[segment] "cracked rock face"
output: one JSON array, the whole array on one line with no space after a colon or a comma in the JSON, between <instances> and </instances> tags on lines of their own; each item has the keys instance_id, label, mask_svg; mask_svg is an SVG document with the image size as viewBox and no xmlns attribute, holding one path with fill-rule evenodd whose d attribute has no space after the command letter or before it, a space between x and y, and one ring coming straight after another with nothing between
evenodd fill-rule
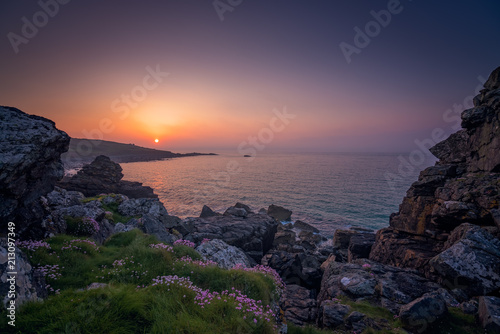
<instances>
[{"instance_id":1,"label":"cracked rock face","mask_svg":"<svg viewBox=\"0 0 500 334\"><path fill-rule=\"evenodd\" d=\"M40 235L41 223L44 212L40 198L53 190L56 182L63 177L63 166L60 159L61 154L68 150L70 138L65 132L58 130L53 122L42 117L27 114L15 108L7 107L0 107L0 226L6 226L7 222L12 221L16 223L16 232L20 234L22 238L35 238Z\"/></svg>"}]
</instances>

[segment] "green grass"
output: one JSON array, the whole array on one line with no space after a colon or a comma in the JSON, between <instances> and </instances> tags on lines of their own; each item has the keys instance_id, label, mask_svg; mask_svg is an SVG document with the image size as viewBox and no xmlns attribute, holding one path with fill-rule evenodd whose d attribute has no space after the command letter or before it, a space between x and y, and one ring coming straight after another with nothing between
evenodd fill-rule
<instances>
[{"instance_id":1,"label":"green grass","mask_svg":"<svg viewBox=\"0 0 500 334\"><path fill-rule=\"evenodd\" d=\"M34 266L58 265L60 277L46 279L52 290L48 299L42 302L29 302L17 309L16 328L8 326L5 311L0 314L0 332L11 333L273 333L274 318L269 322L256 316L256 324L253 317L236 308L238 304L233 297L214 299L202 308L193 301L198 293L186 287L173 284L152 286L153 279L159 276L175 275L189 278L194 285L201 289L216 292L239 290L250 298L268 305L277 301L273 281L264 274L239 270L225 270L212 265L201 266L196 264L180 261L180 257L189 256L194 260L200 260L200 255L191 248L184 246L174 246L172 252L162 249L150 248L150 244L159 242L154 237L137 230L116 234L97 250L93 245L75 239L87 240L66 235L60 235L46 240L51 249L41 247L34 251L26 251ZM91 290L84 290L88 285L95 282L107 283L107 287ZM72 249L64 249L71 245Z\"/></svg>"}]
</instances>

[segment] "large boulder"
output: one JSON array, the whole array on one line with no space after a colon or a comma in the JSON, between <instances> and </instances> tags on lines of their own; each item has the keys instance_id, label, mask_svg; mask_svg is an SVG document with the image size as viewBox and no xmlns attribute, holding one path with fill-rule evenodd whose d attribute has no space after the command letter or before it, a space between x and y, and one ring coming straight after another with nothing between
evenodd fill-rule
<instances>
[{"instance_id":1,"label":"large boulder","mask_svg":"<svg viewBox=\"0 0 500 334\"><path fill-rule=\"evenodd\" d=\"M16 232L22 238L33 238L37 239L44 233L40 223L44 215L43 205L40 201L40 197L52 191L57 181L62 178L64 173L60 155L68 150L70 138L66 133L57 129L54 122L39 116L29 115L15 108L9 107L0 107L0 225L3 231L6 231L7 222L11 221L16 223Z\"/></svg>"},{"instance_id":2,"label":"large boulder","mask_svg":"<svg viewBox=\"0 0 500 334\"><path fill-rule=\"evenodd\" d=\"M177 239L171 233L179 233L183 235L186 235L193 230L178 217L169 215L162 203L157 198L140 198L138 199L128 199L122 202L118 207L118 212L124 216L135 217L139 218L139 227L146 233L155 235L160 241L171 243Z\"/></svg>"},{"instance_id":3,"label":"large boulder","mask_svg":"<svg viewBox=\"0 0 500 334\"><path fill-rule=\"evenodd\" d=\"M292 211L284 208L273 204L269 206L267 210L267 214L275 219L279 222L284 221L290 221L291 219Z\"/></svg>"},{"instance_id":4,"label":"large boulder","mask_svg":"<svg viewBox=\"0 0 500 334\"><path fill-rule=\"evenodd\" d=\"M500 136L500 81L499 76L500 68L497 68L490 76L483 89L474 99L474 107L462 112L462 125L463 129L429 149L439 160L436 165L428 168L421 172L418 180L410 187L397 212L390 217L390 227L379 231L370 254L370 259L392 265L417 269L430 277L437 272L431 273L429 261L445 250L445 243L452 231L463 223L471 223L488 227L493 234L499 235L498 225L495 220L500 201Z\"/></svg>"},{"instance_id":5,"label":"large boulder","mask_svg":"<svg viewBox=\"0 0 500 334\"><path fill-rule=\"evenodd\" d=\"M220 239L228 244L242 249L252 258L258 263L266 252L272 247L275 233L276 233L278 223L272 218L267 215L248 213L245 217L229 215L217 216L211 216L203 218L192 218L189 220L192 230L190 236L194 241L198 243L205 239Z\"/></svg>"},{"instance_id":6,"label":"large boulder","mask_svg":"<svg viewBox=\"0 0 500 334\"><path fill-rule=\"evenodd\" d=\"M253 267L256 263L253 259L249 258L242 250L234 246L229 245L223 241L218 239L203 242L195 249L200 253L204 259L209 260L215 262L222 268L227 269L231 269L237 265L241 265L244 267L249 268Z\"/></svg>"},{"instance_id":7,"label":"large boulder","mask_svg":"<svg viewBox=\"0 0 500 334\"><path fill-rule=\"evenodd\" d=\"M123 194L131 198L157 198L158 196L154 193L152 188L145 186L138 182L120 180L123 178L122 169L120 165L112 161L106 156L100 154L92 163L84 165L73 177L65 177L58 185L63 188L69 190L82 192L86 197L95 196L104 193L116 193Z\"/></svg>"},{"instance_id":8,"label":"large boulder","mask_svg":"<svg viewBox=\"0 0 500 334\"><path fill-rule=\"evenodd\" d=\"M421 297L401 307L399 316L404 328L421 333L428 329L433 323L445 317L448 313L448 311L446 303L439 293L434 292L425 294Z\"/></svg>"},{"instance_id":9,"label":"large boulder","mask_svg":"<svg viewBox=\"0 0 500 334\"><path fill-rule=\"evenodd\" d=\"M455 283L455 288L459 288L463 290L470 296L484 295L489 294L500 289L500 241L485 230L476 225L465 223L454 230L445 246L446 250L442 252L430 260L430 264L431 270L436 272L439 276L439 280L442 284L451 283Z\"/></svg>"}]
</instances>

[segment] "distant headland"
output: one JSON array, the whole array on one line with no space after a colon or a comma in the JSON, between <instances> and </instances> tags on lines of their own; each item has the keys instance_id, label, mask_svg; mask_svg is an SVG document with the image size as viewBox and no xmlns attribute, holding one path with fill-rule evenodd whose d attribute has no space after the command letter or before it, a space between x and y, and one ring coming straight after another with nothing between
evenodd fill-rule
<instances>
[{"instance_id":1,"label":"distant headland","mask_svg":"<svg viewBox=\"0 0 500 334\"><path fill-rule=\"evenodd\" d=\"M102 155L108 156L114 161L120 163L149 161L160 160L168 158L173 158L206 155L218 155L214 153L200 153L196 152L188 153L175 153L168 151L147 148L134 145L102 140L91 140L87 139L71 138L68 151L61 155L61 159L66 169L78 168L93 161L97 156Z\"/></svg>"}]
</instances>

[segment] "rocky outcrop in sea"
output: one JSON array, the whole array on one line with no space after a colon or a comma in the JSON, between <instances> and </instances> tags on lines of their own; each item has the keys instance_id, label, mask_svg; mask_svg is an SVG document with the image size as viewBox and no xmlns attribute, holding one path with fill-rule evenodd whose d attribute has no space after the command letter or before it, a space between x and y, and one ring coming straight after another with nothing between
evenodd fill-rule
<instances>
[{"instance_id":1,"label":"rocky outcrop in sea","mask_svg":"<svg viewBox=\"0 0 500 334\"><path fill-rule=\"evenodd\" d=\"M123 176L122 169L118 163L114 162L107 156L102 155L96 157L91 163L85 165L72 177L66 176L57 184L62 188L69 190L82 192L86 196L95 196L102 193L112 193L123 194L131 198L158 198L152 188L142 185L142 183L122 180Z\"/></svg>"}]
</instances>

